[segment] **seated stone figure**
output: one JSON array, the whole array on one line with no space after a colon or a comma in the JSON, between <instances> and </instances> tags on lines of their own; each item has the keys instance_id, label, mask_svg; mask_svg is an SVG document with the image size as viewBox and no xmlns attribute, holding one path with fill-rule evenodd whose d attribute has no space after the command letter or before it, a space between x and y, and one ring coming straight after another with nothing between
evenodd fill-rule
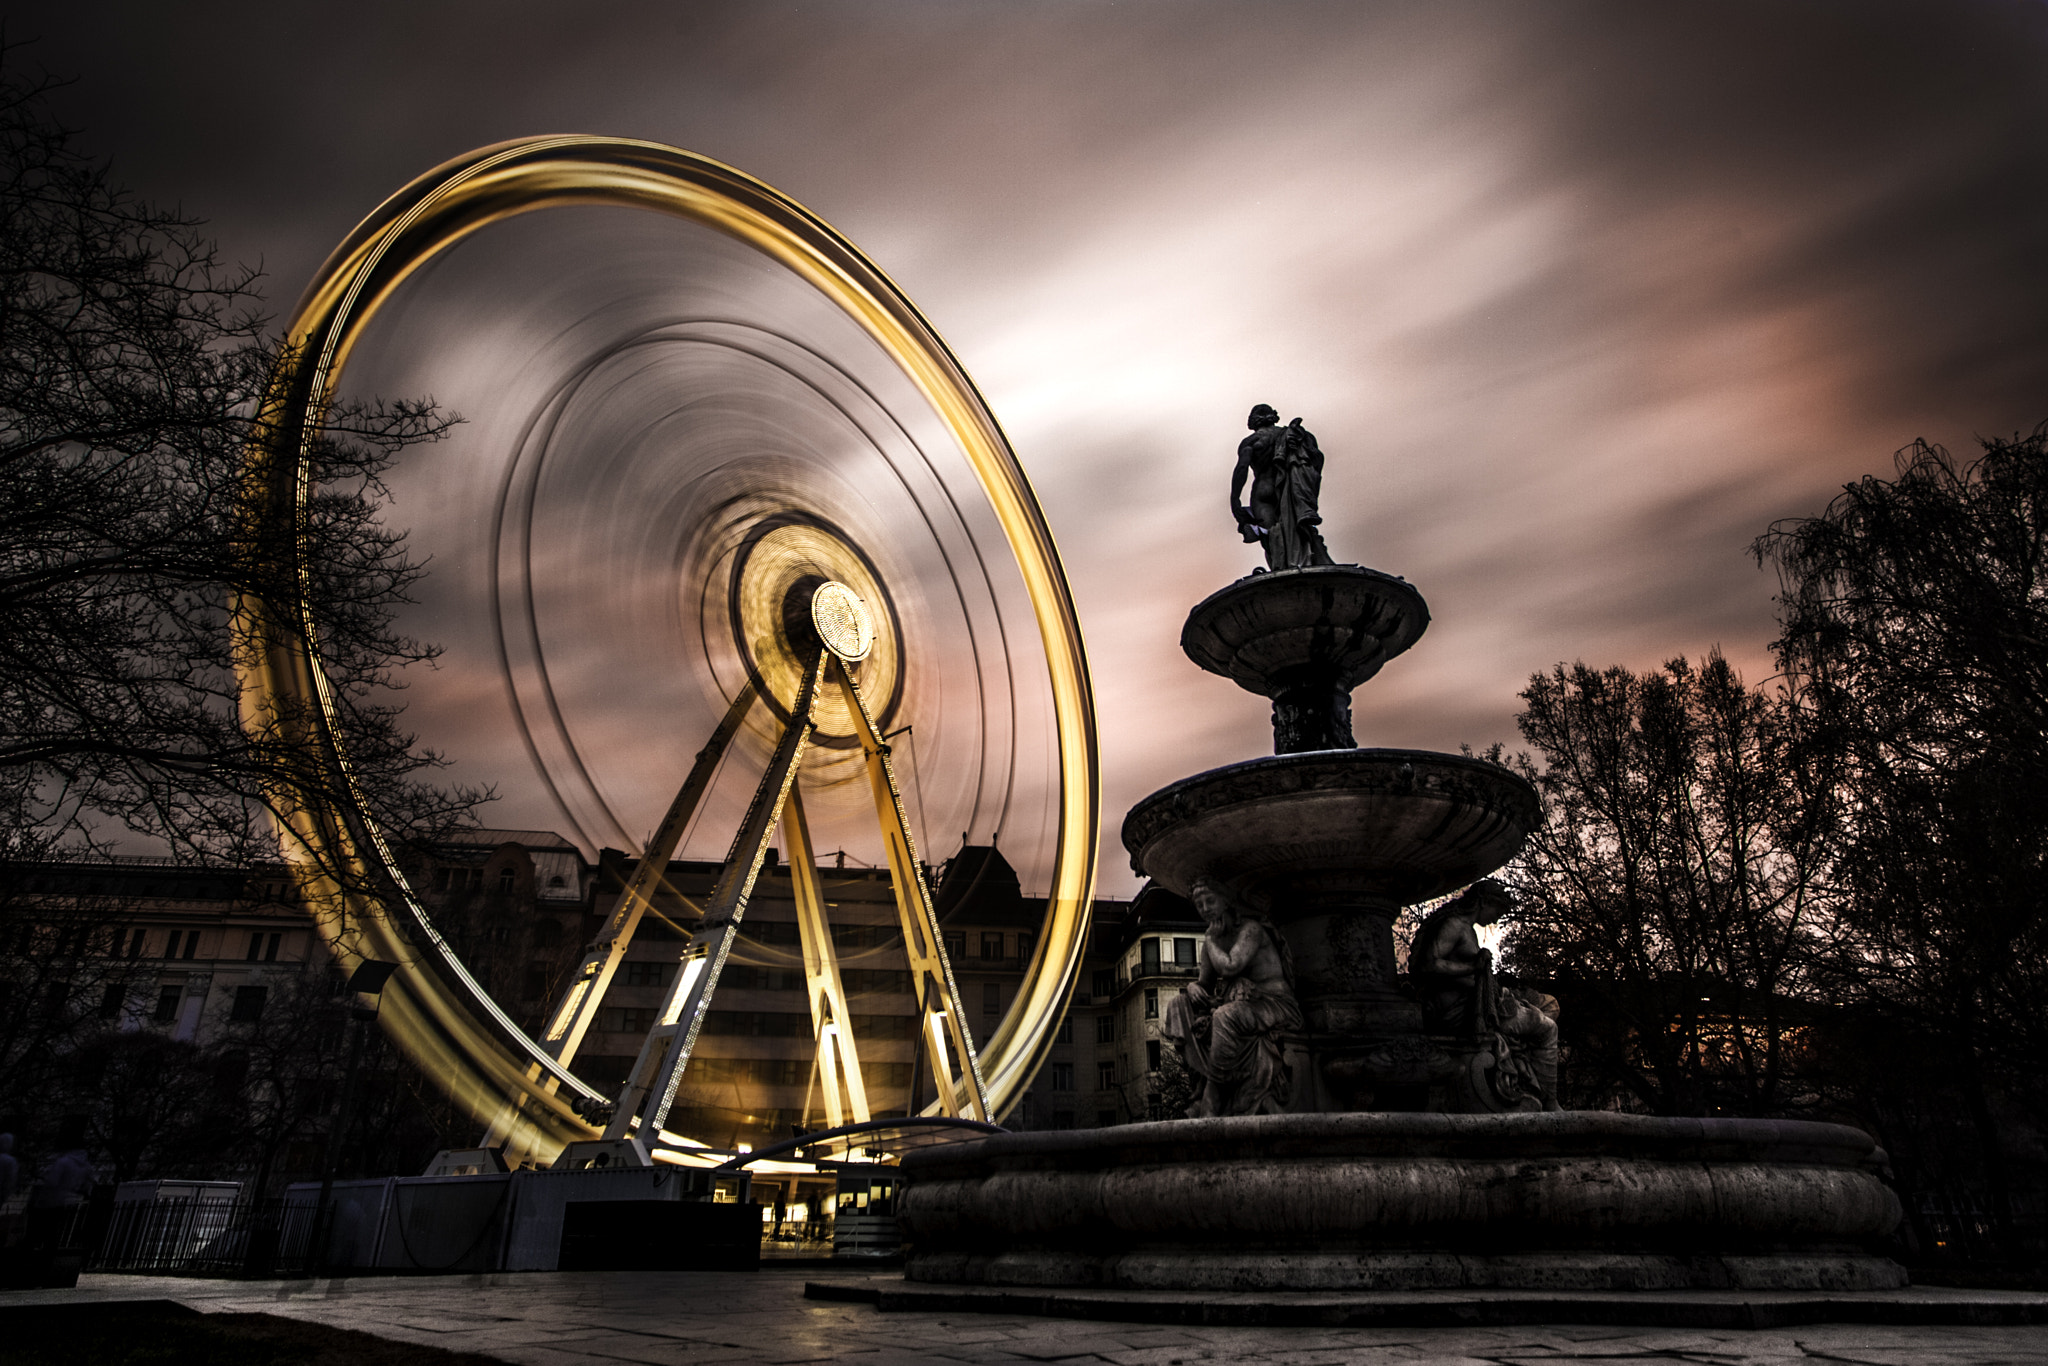
<instances>
[{"instance_id":1,"label":"seated stone figure","mask_svg":"<svg viewBox=\"0 0 2048 1366\"><path fill-rule=\"evenodd\" d=\"M1558 1001L1535 988L1507 984L1494 975L1492 955L1478 944L1476 926L1494 924L1513 907L1507 888L1492 879L1483 879L1426 918L1413 939L1408 967L1424 1012L1425 1029L1457 1050L1469 1050L1480 1064L1486 1078L1479 1104L1484 1108L1559 1108L1556 1098L1559 1052Z\"/></svg>"},{"instance_id":2,"label":"seated stone figure","mask_svg":"<svg viewBox=\"0 0 2048 1366\"><path fill-rule=\"evenodd\" d=\"M1284 1112L1289 1092L1280 1035L1303 1026L1292 988L1285 943L1270 923L1250 912L1222 885L1205 877L1195 882L1190 896L1207 926L1200 953L1198 978L1169 1003L1161 1034L1174 1043L1187 1070L1204 1080L1203 1088L1187 1111L1188 1118Z\"/></svg>"},{"instance_id":3,"label":"seated stone figure","mask_svg":"<svg viewBox=\"0 0 2048 1366\"><path fill-rule=\"evenodd\" d=\"M1435 910L1422 922L1412 941L1408 967L1424 1012L1425 1027L1430 1033L1474 1037L1482 1025L1481 1003L1492 989L1492 955L1477 942L1476 926L1495 924L1513 905L1505 886L1489 878L1472 884L1463 894Z\"/></svg>"}]
</instances>

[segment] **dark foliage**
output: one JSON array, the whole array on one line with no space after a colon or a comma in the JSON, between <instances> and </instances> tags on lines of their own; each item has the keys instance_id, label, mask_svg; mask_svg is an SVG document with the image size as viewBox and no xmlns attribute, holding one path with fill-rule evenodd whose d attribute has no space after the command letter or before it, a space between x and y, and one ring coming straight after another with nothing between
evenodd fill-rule
<instances>
[{"instance_id":1,"label":"dark foliage","mask_svg":"<svg viewBox=\"0 0 2048 1366\"><path fill-rule=\"evenodd\" d=\"M288 603L304 587L362 785L396 828L431 827L460 813L472 799L406 781L435 761L398 728L391 670L433 652L392 629L392 614L419 572L398 534L377 523L377 477L402 447L441 435L449 420L420 404L338 410L313 444L304 527L263 526L245 508L244 457L275 352L264 342L253 273L224 265L190 219L134 200L77 150L46 109L47 80L27 75L19 48L0 49L0 803L9 842L26 830L91 842L130 828L191 856L261 857L273 780L288 759L264 733L246 734L238 713L236 606L248 595Z\"/></svg>"},{"instance_id":2,"label":"dark foliage","mask_svg":"<svg viewBox=\"0 0 2048 1366\"><path fill-rule=\"evenodd\" d=\"M1843 921L1856 937L1856 951L1835 958L1835 990L1916 1039L1967 1108L1981 1138L1992 1218L2009 1230L2013 1209L2001 1106L2014 1097L2041 1097L2048 1079L2048 883L2048 569L2048 430L2025 438L1985 441L1982 456L1968 465L1924 441L1899 452L1893 479L1869 477L1849 486L1820 516L1777 525L1757 543L1757 554L1782 575L1782 635L1774 646L1803 718L1807 763L1824 771L1846 797L1835 849Z\"/></svg>"},{"instance_id":3,"label":"dark foliage","mask_svg":"<svg viewBox=\"0 0 2048 1366\"><path fill-rule=\"evenodd\" d=\"M1573 1007L1566 1019L1580 1100L1618 1099L1659 1114L1779 1114L1816 1104L1805 1047L1817 960L1830 945L1822 881L1833 793L1804 778L1793 754L1796 729L1782 700L1746 687L1725 660L1715 653L1697 668L1681 658L1645 674L1575 665L1532 678L1518 723L1545 765L1519 764L1544 797L1547 817L1511 873L1520 903L1505 965L1521 976L1556 983Z\"/></svg>"}]
</instances>

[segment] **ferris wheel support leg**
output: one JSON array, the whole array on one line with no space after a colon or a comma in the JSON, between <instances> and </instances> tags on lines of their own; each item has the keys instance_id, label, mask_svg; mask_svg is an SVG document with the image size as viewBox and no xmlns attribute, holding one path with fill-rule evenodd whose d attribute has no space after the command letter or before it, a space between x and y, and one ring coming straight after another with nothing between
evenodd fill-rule
<instances>
[{"instance_id":1,"label":"ferris wheel support leg","mask_svg":"<svg viewBox=\"0 0 2048 1366\"><path fill-rule=\"evenodd\" d=\"M833 661L861 741L890 865L905 947L918 996L925 1002L919 1030L929 1054L942 1113L956 1117L966 1108L970 1117L993 1122L979 1058L971 1039L925 876L907 822L901 794L890 759L890 747L882 740L851 671L841 661ZM966 1094L964 1107L951 1071L956 1060ZM927 982L939 993L940 1008L933 1012ZM947 1057L949 1041L955 1058Z\"/></svg>"},{"instance_id":2,"label":"ferris wheel support leg","mask_svg":"<svg viewBox=\"0 0 2048 1366\"><path fill-rule=\"evenodd\" d=\"M683 955L682 965L655 1027L644 1042L632 1079L622 1093L604 1136L607 1140L630 1137L633 1126L650 1149L655 1145L674 1100L768 848L794 782L811 733L816 694L828 656L822 650L801 685L787 725L768 764L698 928ZM659 1065L650 1072L645 1065L661 1049Z\"/></svg>"},{"instance_id":3,"label":"ferris wheel support leg","mask_svg":"<svg viewBox=\"0 0 2048 1366\"><path fill-rule=\"evenodd\" d=\"M792 784L782 815L782 827L794 897L810 1008L818 1047L817 1064L831 1127L842 1124L839 1069L843 1069L846 1104L854 1122L867 1123L871 1116L850 1013L827 917L799 787Z\"/></svg>"},{"instance_id":4,"label":"ferris wheel support leg","mask_svg":"<svg viewBox=\"0 0 2048 1366\"><path fill-rule=\"evenodd\" d=\"M696 757L690 772L647 844L603 929L589 944L550 1016L540 1041L558 1062L571 1063L654 896L665 884L667 867L718 767L758 695L752 682L743 683L722 719ZM486 1131L479 1146L499 1147L507 1140L527 1102L524 1093L503 1108ZM529 1068L528 1079L554 1089L552 1076L542 1083L540 1067Z\"/></svg>"},{"instance_id":5,"label":"ferris wheel support leg","mask_svg":"<svg viewBox=\"0 0 2048 1366\"><path fill-rule=\"evenodd\" d=\"M603 930L588 946L583 959L548 1024L541 1041L557 1059L566 1063L574 1056L643 917L666 882L667 868L724 754L740 728L758 693L751 682L742 685L721 722L696 757L691 771L647 845Z\"/></svg>"}]
</instances>

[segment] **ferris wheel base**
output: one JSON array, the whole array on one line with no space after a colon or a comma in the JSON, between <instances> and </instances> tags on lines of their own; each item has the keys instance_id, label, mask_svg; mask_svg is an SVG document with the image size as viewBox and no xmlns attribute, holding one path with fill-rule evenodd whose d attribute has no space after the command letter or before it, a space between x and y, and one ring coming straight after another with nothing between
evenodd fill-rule
<instances>
[{"instance_id":1,"label":"ferris wheel base","mask_svg":"<svg viewBox=\"0 0 2048 1366\"><path fill-rule=\"evenodd\" d=\"M652 1167L654 1161L644 1141L637 1137L620 1139L605 1139L578 1141L568 1144L549 1170L565 1171L629 1167Z\"/></svg>"}]
</instances>

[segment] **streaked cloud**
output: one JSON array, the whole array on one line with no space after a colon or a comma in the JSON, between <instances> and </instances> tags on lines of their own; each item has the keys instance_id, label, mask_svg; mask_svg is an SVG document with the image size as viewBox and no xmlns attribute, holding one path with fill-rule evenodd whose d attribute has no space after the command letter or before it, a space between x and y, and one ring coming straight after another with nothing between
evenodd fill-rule
<instances>
[{"instance_id":1,"label":"streaked cloud","mask_svg":"<svg viewBox=\"0 0 2048 1366\"><path fill-rule=\"evenodd\" d=\"M927 311L983 386L1027 463L1066 557L1089 634L1104 730L1106 885L1128 888L1114 834L1122 809L1163 782L1264 749L1264 703L1192 669L1175 644L1188 605L1256 562L1232 532L1223 502L1232 452L1253 401L1303 416L1330 455L1325 528L1336 553L1410 578L1431 602L1430 633L1357 697L1362 741L1444 748L1512 739L1516 690L1560 659L1645 666L1720 645L1756 680L1768 672L1772 584L1745 549L1773 518L1807 514L1919 435L1958 447L2048 419L2048 107L2041 76L2048 8L1989 0L1650 6L1611 4L1128 4L617 7L580 22L541 6L506 6L485 31L457 6L217 15L242 56L210 82L217 37L155 8L116 28L37 4L14 22L47 35L42 60L86 77L66 99L126 180L210 218L232 252L268 259L286 299L354 219L407 178L470 145L571 128L654 137L724 157L802 199L871 252ZM463 331L444 318L379 376L442 394L501 381L557 332ZM484 666L452 650L440 682L420 686L422 730L462 759ZM578 297L573 272L504 286ZM451 529L445 554L476 549Z\"/></svg>"}]
</instances>

